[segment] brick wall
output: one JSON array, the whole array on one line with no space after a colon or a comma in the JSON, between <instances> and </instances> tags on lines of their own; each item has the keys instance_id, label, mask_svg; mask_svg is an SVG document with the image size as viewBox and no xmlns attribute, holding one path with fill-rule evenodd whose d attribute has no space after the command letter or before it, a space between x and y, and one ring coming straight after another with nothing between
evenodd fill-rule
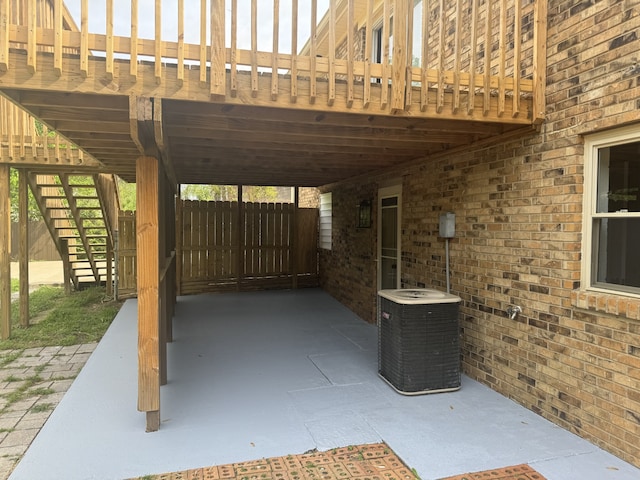
<instances>
[{"instance_id":1,"label":"brick wall","mask_svg":"<svg viewBox=\"0 0 640 480\"><path fill-rule=\"evenodd\" d=\"M364 200L373 200L377 191L377 185L373 183L364 183L333 192L332 200L333 233L331 250L320 249L320 285L333 296L346 305L362 318L370 322L375 322L376 294L376 271L375 267L376 251L376 215L372 219L372 228L357 228L357 213L359 204Z\"/></svg>"},{"instance_id":2,"label":"brick wall","mask_svg":"<svg viewBox=\"0 0 640 480\"><path fill-rule=\"evenodd\" d=\"M301 187L299 190L299 208L319 208L319 190L316 188L305 187Z\"/></svg>"},{"instance_id":3,"label":"brick wall","mask_svg":"<svg viewBox=\"0 0 640 480\"><path fill-rule=\"evenodd\" d=\"M461 320L463 369L469 375L558 424L640 467L640 300L629 297L581 292L580 287L584 153L582 134L637 121L640 129L640 68L637 63L640 46L640 4L637 0L549 1L547 119L540 132L487 147L426 159L384 175L403 177L402 285L445 288L444 241L438 237L438 215L449 210L456 214L456 237L451 242L451 288L463 301ZM334 189L334 249L321 254L321 285L368 321L375 321L375 279L376 229L355 229L355 204L366 197L374 200L381 178L347 182ZM506 307L517 304L524 310L514 321L507 318Z\"/></svg>"}]
</instances>

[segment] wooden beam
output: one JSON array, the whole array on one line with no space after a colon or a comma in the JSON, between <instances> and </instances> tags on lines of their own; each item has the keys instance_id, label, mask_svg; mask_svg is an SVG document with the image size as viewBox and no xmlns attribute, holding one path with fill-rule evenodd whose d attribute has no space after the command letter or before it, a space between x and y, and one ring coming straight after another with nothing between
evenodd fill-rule
<instances>
[{"instance_id":1,"label":"wooden beam","mask_svg":"<svg viewBox=\"0 0 640 480\"><path fill-rule=\"evenodd\" d=\"M38 90L45 83L49 91L64 93L85 93L120 96L127 95L162 97L197 102L210 102L209 90L196 87L199 69L185 70L185 86L180 89L174 76L165 76L161 86L155 85L151 82L133 82L129 74L129 62L114 62L114 78L118 78L118 89L99 81L88 81L73 72L76 67L72 63L75 59L63 58L63 75L59 78L52 74L52 59L43 55L38 57L38 70L32 75L26 71L25 54L11 51L10 57L12 68L3 74L3 89ZM225 104L265 106L275 109L281 108L323 112L327 111L327 105L300 101L301 95L296 103L291 103L288 95L280 95L276 101L271 100L269 75L258 75L259 86L255 97L251 96L251 84L250 75L244 72L238 72L238 97L225 96ZM336 83L336 96L334 105L329 110L337 113L342 112L364 113L374 115L388 115L388 108L380 107L381 97L389 90L381 84L372 85L371 105L365 112L362 106L362 90L358 89L354 92L354 102L351 110L346 105L346 83ZM508 119L497 117L497 99L491 99L490 111L487 115L463 112L454 115L448 107L453 104L451 92L445 92L444 108L441 115L430 114L431 118L507 123L514 125L531 125L531 120L522 115ZM104 74L104 60L92 59L89 62L89 78L101 78ZM154 70L152 65L139 64L139 75L154 79ZM419 106L419 100L414 99L411 108L411 112L399 111L395 112L397 116L415 117ZM317 82L317 98L327 96L327 82ZM280 91L288 91L290 87L290 78L284 77L279 80ZM308 92L310 79L299 79L299 92ZM521 92L531 92L532 81L523 79ZM523 111L530 107L531 99L523 99ZM461 85L465 85L470 79L461 74ZM512 117L510 105L503 117ZM299 65L302 70L302 58L299 58ZM435 93L429 92L431 97L435 98ZM319 66L323 59L317 59ZM494 86L497 88L497 77ZM482 79L481 74L476 79Z\"/></svg>"},{"instance_id":2,"label":"wooden beam","mask_svg":"<svg viewBox=\"0 0 640 480\"><path fill-rule=\"evenodd\" d=\"M0 164L0 339L8 339L11 335L11 306L10 273L10 257L9 253L10 239L10 227L11 223L10 210L10 167L5 164Z\"/></svg>"},{"instance_id":3,"label":"wooden beam","mask_svg":"<svg viewBox=\"0 0 640 480\"><path fill-rule=\"evenodd\" d=\"M146 97L138 97L132 95L130 98L129 123L130 136L142 155L158 157L158 149L155 140L155 126L153 122L153 107L151 99Z\"/></svg>"},{"instance_id":4,"label":"wooden beam","mask_svg":"<svg viewBox=\"0 0 640 480\"><path fill-rule=\"evenodd\" d=\"M28 174L26 170L20 168L19 173L19 190L18 194L19 214L19 229L20 233L19 252L19 277L20 323L22 327L29 327L29 250L28 233L29 229L28 206Z\"/></svg>"},{"instance_id":5,"label":"wooden beam","mask_svg":"<svg viewBox=\"0 0 640 480\"><path fill-rule=\"evenodd\" d=\"M160 346L159 313L159 214L158 196L160 164L156 158L144 156L139 158L136 163L137 193L136 239L137 251L138 328L138 409L146 413L146 431L157 431L160 425Z\"/></svg>"},{"instance_id":6,"label":"wooden beam","mask_svg":"<svg viewBox=\"0 0 640 480\"><path fill-rule=\"evenodd\" d=\"M174 168L171 161L171 157L169 153L168 146L165 141L163 118L163 100L160 98L155 98L152 103L153 111L154 138L158 149L161 154L161 158L165 172L169 180L171 189L175 193L177 193L178 184Z\"/></svg>"}]
</instances>

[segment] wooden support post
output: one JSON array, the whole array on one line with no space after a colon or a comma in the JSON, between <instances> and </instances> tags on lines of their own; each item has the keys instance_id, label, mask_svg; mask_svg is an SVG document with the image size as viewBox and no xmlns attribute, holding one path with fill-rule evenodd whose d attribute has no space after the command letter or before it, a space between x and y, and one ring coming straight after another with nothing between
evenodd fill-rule
<instances>
[{"instance_id":1,"label":"wooden support post","mask_svg":"<svg viewBox=\"0 0 640 480\"><path fill-rule=\"evenodd\" d=\"M159 337L160 359L160 385L167 385L167 328L168 320L167 283L167 210L167 180L164 174L161 163L159 163L158 168L158 239L159 289Z\"/></svg>"},{"instance_id":2,"label":"wooden support post","mask_svg":"<svg viewBox=\"0 0 640 480\"><path fill-rule=\"evenodd\" d=\"M113 296L113 258L114 260L113 246L111 240L109 240L106 247L106 280L105 278L106 286L106 296Z\"/></svg>"},{"instance_id":3,"label":"wooden support post","mask_svg":"<svg viewBox=\"0 0 640 480\"><path fill-rule=\"evenodd\" d=\"M159 162L156 158L144 156L139 158L136 163L137 199L137 213L136 224L138 315L138 409L146 413L146 432L157 431L160 425L160 396L159 299L159 209L158 202Z\"/></svg>"},{"instance_id":4,"label":"wooden support post","mask_svg":"<svg viewBox=\"0 0 640 480\"><path fill-rule=\"evenodd\" d=\"M240 183L237 187L238 221L238 229L237 249L238 247L236 268L237 270L237 290L241 291L241 283L243 275L245 262L244 264L245 251L244 251L246 243L244 240L245 232L245 211L243 203L242 186Z\"/></svg>"},{"instance_id":5,"label":"wooden support post","mask_svg":"<svg viewBox=\"0 0 640 480\"><path fill-rule=\"evenodd\" d=\"M534 22L535 26L534 30L537 34L534 40L533 51L533 118L535 124L539 124L544 121L546 113L546 98L545 100L546 83L547 33L547 0L541 0L534 3Z\"/></svg>"},{"instance_id":6,"label":"wooden support post","mask_svg":"<svg viewBox=\"0 0 640 480\"><path fill-rule=\"evenodd\" d=\"M11 301L10 278L10 260L9 256L10 234L10 170L9 165L4 164L0 166L0 339L6 339L10 338L11 332Z\"/></svg>"},{"instance_id":7,"label":"wooden support post","mask_svg":"<svg viewBox=\"0 0 640 480\"><path fill-rule=\"evenodd\" d=\"M72 273L69 255L68 239L60 239L61 256L63 265L63 272L64 286L65 294L69 295L71 292L71 285L73 281L71 277Z\"/></svg>"},{"instance_id":8,"label":"wooden support post","mask_svg":"<svg viewBox=\"0 0 640 480\"><path fill-rule=\"evenodd\" d=\"M180 196L180 185L178 185L178 193L176 199L176 230L175 234L176 264L176 276L175 280L176 284L176 295L179 296L182 294L181 289L182 291L181 283L182 279L183 257L182 239L183 225L183 201Z\"/></svg>"},{"instance_id":9,"label":"wooden support post","mask_svg":"<svg viewBox=\"0 0 640 480\"><path fill-rule=\"evenodd\" d=\"M176 287L175 283L176 275L176 259L175 255L176 245L176 197L171 189L167 189L166 220L165 234L167 238L167 255L170 259L167 269L165 295L167 299L167 313L166 336L166 342L173 342L173 317L175 312L176 298Z\"/></svg>"},{"instance_id":10,"label":"wooden support post","mask_svg":"<svg viewBox=\"0 0 640 480\"><path fill-rule=\"evenodd\" d=\"M298 243L298 219L299 197L299 187L295 187L294 194L294 203L293 207L291 231L292 231L292 239L290 247L292 278L292 289L298 289L298 272L299 268L298 263L298 256L299 252Z\"/></svg>"},{"instance_id":11,"label":"wooden support post","mask_svg":"<svg viewBox=\"0 0 640 480\"><path fill-rule=\"evenodd\" d=\"M29 327L29 253L28 230L29 221L28 216L28 174L26 170L21 169L19 172L19 190L18 194L19 210L19 228L20 232L19 253L19 274L20 324L24 327Z\"/></svg>"}]
</instances>

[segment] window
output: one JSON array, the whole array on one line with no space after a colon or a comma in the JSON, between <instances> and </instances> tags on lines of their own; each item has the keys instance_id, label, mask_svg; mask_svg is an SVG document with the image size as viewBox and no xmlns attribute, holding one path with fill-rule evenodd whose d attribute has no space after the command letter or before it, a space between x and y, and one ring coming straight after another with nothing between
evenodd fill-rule
<instances>
[{"instance_id":1,"label":"window","mask_svg":"<svg viewBox=\"0 0 640 480\"><path fill-rule=\"evenodd\" d=\"M592 135L586 138L585 147L586 164L585 169L584 238L582 275L586 288L623 293L640 294L640 196L640 126Z\"/></svg>"},{"instance_id":2,"label":"window","mask_svg":"<svg viewBox=\"0 0 640 480\"><path fill-rule=\"evenodd\" d=\"M319 229L319 246L323 249L331 250L332 246L332 193L320 194Z\"/></svg>"}]
</instances>

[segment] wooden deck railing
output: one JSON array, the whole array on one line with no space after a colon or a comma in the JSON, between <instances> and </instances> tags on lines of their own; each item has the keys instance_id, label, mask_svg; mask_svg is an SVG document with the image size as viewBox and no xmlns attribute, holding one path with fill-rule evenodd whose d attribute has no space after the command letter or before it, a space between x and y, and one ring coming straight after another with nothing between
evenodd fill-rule
<instances>
[{"instance_id":1,"label":"wooden deck railing","mask_svg":"<svg viewBox=\"0 0 640 480\"><path fill-rule=\"evenodd\" d=\"M38 122L30 115L4 97L0 97L0 163L9 163L15 166L27 166L32 167L35 162L38 167L55 166L80 166L99 167L100 163L91 156L86 154L74 144L66 140L43 124Z\"/></svg>"},{"instance_id":2,"label":"wooden deck railing","mask_svg":"<svg viewBox=\"0 0 640 480\"><path fill-rule=\"evenodd\" d=\"M218 100L236 97L259 98L279 106L325 104L329 108L346 111L362 109L378 113L393 113L405 110L527 123L542 120L544 109L546 0L377 0L292 0L285 10L279 0L179 0L172 10L160 0L154 0L154 9L141 14L138 0L127 2L107 0L99 7L88 0L69 0L69 11L79 22L79 31L73 31L62 0L48 0L54 7L53 25L37 22L36 0L4 0L0 5L0 71L10 70L10 47L26 50L29 70L39 69L37 50L53 51L53 73L63 75L63 59L68 57L82 77L97 75L111 82L127 74L127 81L139 82L152 69L156 85L172 81L186 98L203 89ZM102 59L100 68L90 68L91 60ZM197 75L199 85L183 85ZM115 27L122 24L131 26L122 31Z\"/></svg>"}]
</instances>

